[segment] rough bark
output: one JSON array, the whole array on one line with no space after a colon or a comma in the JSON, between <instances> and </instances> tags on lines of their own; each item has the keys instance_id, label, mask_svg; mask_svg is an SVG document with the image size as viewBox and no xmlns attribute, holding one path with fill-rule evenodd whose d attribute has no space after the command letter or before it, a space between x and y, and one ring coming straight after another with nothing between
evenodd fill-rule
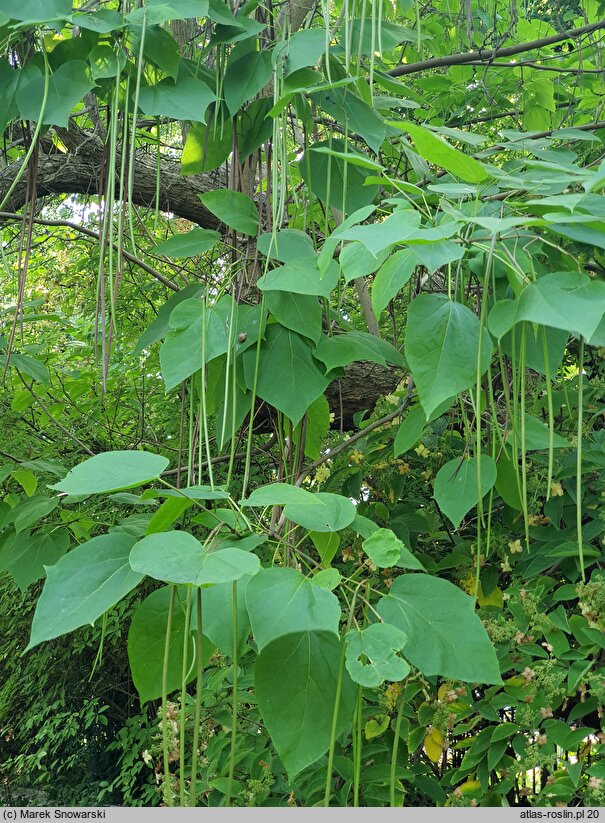
<instances>
[{"instance_id":1,"label":"rough bark","mask_svg":"<svg viewBox=\"0 0 605 823\"><path fill-rule=\"evenodd\" d=\"M384 367L374 363L365 361L352 364L345 369L345 377L330 384L325 393L331 412L335 413L334 427L347 430L354 427L353 417L358 412L365 409L369 411L373 410L379 398L393 392L402 379L402 372L396 369Z\"/></svg>"},{"instance_id":2,"label":"rough bark","mask_svg":"<svg viewBox=\"0 0 605 823\"><path fill-rule=\"evenodd\" d=\"M68 194L94 195L99 192L103 170L103 152L100 142L96 140L74 152L51 154L41 154L39 159L36 186L37 196ZM180 176L180 162L169 158L162 158L160 162L160 175L159 210L166 212L171 212L205 228L217 229L219 221L200 203L199 194L222 187L226 184L220 172L184 177ZM138 151L134 164L134 175L132 199L136 205L155 209L157 164L156 157ZM26 202L27 178L24 174L4 206L5 211L15 212L22 208ZM13 162L0 171L0 202L4 198L20 169L20 162ZM116 189L119 198L119 180L116 180Z\"/></svg>"}]
</instances>

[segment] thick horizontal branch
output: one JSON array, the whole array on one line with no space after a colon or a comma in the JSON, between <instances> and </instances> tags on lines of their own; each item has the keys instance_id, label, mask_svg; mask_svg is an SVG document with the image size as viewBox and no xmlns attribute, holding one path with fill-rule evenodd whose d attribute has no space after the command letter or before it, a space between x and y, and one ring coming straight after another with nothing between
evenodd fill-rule
<instances>
[{"instance_id":1,"label":"thick horizontal branch","mask_svg":"<svg viewBox=\"0 0 605 823\"><path fill-rule=\"evenodd\" d=\"M494 49L483 49L424 60L399 66L389 72L391 76L395 77L422 72L428 70L479 62L483 64L498 58L508 57L542 48L571 39L577 39L593 32L605 28L605 20L600 20L594 23L546 37L512 46Z\"/></svg>"},{"instance_id":2,"label":"thick horizontal branch","mask_svg":"<svg viewBox=\"0 0 605 823\"><path fill-rule=\"evenodd\" d=\"M96 140L89 146L82 146L79 151L62 154L41 155L38 162L36 188L37 196L67 194L96 195L102 186L103 165L103 153L97 147ZM221 173L183 177L180 173L180 161L162 157L159 167L160 186L157 206L160 211L173 213L205 228L217 229L218 224L217 218L205 208L200 200L199 195L225 186ZM138 151L134 163L134 178L132 190L132 201L136 205L152 209L156 207L156 187L158 171L156 158ZM23 175L5 206L7 212L17 212L24 206L27 198L27 175ZM0 202L4 197L20 170L20 162L16 161L0 171ZM116 190L119 198L119 180L116 178Z\"/></svg>"},{"instance_id":3,"label":"thick horizontal branch","mask_svg":"<svg viewBox=\"0 0 605 823\"><path fill-rule=\"evenodd\" d=\"M175 292L179 290L179 286L143 261L123 248L121 252L124 258L148 273L164 285ZM54 219L33 218L34 224L50 227L61 227L70 229L81 233L89 237L99 241L99 234L91 229L82 226L70 221ZM0 211L0 221L5 220L22 220L23 215L17 213L11 212ZM114 244L114 250L119 251L117 244Z\"/></svg>"}]
</instances>

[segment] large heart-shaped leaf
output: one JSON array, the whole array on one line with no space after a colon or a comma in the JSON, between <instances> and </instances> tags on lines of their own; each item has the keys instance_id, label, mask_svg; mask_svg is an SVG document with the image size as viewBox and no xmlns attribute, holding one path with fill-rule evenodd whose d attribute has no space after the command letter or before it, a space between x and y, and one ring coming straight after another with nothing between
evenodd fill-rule
<instances>
[{"instance_id":1,"label":"large heart-shaped leaf","mask_svg":"<svg viewBox=\"0 0 605 823\"><path fill-rule=\"evenodd\" d=\"M203 633L220 651L224 656L231 657L233 653L233 582L215 584L204 589L202 593ZM237 596L237 638L239 655L244 653L246 645L250 632L250 621L246 604L246 596L248 583L255 578L245 574L237 582L236 588ZM198 624L195 612L192 616L192 628Z\"/></svg>"},{"instance_id":2,"label":"large heart-shaped leaf","mask_svg":"<svg viewBox=\"0 0 605 823\"><path fill-rule=\"evenodd\" d=\"M61 64L48 78L48 91L42 119L43 124L67 127L72 109L93 87L95 83L90 79L88 65L80 60L72 60ZM22 71L17 93L17 104L22 118L34 121L39 121L44 95L45 80L40 68L29 62Z\"/></svg>"},{"instance_id":3,"label":"large heart-shaped leaf","mask_svg":"<svg viewBox=\"0 0 605 823\"><path fill-rule=\"evenodd\" d=\"M284 507L284 514L287 519L302 526L310 531L321 532L336 532L350 525L356 515L356 508L350 500L340 495L320 492L314 495L315 505L309 506L305 504L289 503Z\"/></svg>"},{"instance_id":4,"label":"large heart-shaped leaf","mask_svg":"<svg viewBox=\"0 0 605 823\"><path fill-rule=\"evenodd\" d=\"M370 361L386 366L388 362L399 366L403 366L403 359L400 353L388 342L372 334L356 331L329 337L324 336L315 351L315 356L324 363L327 371L347 365L356 361Z\"/></svg>"},{"instance_id":5,"label":"large heart-shaped leaf","mask_svg":"<svg viewBox=\"0 0 605 823\"><path fill-rule=\"evenodd\" d=\"M562 330L590 339L598 327L605 313L605 281L593 280L586 275L575 272L553 272L542 277L523 290L517 301L498 301L491 310L489 317L490 331L499 339L511 330L516 323L527 321Z\"/></svg>"},{"instance_id":6,"label":"large heart-shaped leaf","mask_svg":"<svg viewBox=\"0 0 605 823\"><path fill-rule=\"evenodd\" d=\"M224 224L243 234L254 236L258 231L258 212L255 204L247 195L228 189L217 189L199 196L205 206Z\"/></svg>"},{"instance_id":7,"label":"large heart-shaped leaf","mask_svg":"<svg viewBox=\"0 0 605 823\"><path fill-rule=\"evenodd\" d=\"M223 88L225 101L230 114L234 116L244 104L264 88L271 74L271 54L267 51L259 52L253 51L245 54L234 61L228 63L224 78L224 84Z\"/></svg>"},{"instance_id":8,"label":"large heart-shaped leaf","mask_svg":"<svg viewBox=\"0 0 605 823\"><path fill-rule=\"evenodd\" d=\"M310 492L298 486L282 483L273 483L268 485L257 488L251 493L247 499L240 501L241 505L252 506L267 506L293 504L310 505L319 503L317 495Z\"/></svg>"},{"instance_id":9,"label":"large heart-shaped leaf","mask_svg":"<svg viewBox=\"0 0 605 823\"><path fill-rule=\"evenodd\" d=\"M341 643L334 635L321 632L301 632L282 637L269 644L257 658L255 666L255 692L261 714L280 758L291 780L307 766L319 759L329 749L335 706L335 701L342 650ZM350 727L356 693L356 689L345 669L342 678L339 707L335 731L337 738Z\"/></svg>"},{"instance_id":10,"label":"large heart-shaped leaf","mask_svg":"<svg viewBox=\"0 0 605 823\"><path fill-rule=\"evenodd\" d=\"M408 635L408 641L405 647L405 657L426 676L440 675L464 681L496 684L501 682L499 667L493 646L475 610L474 600L449 581L423 574L406 574L399 577L393 582L389 594L380 600L377 609L384 621L394 625Z\"/></svg>"},{"instance_id":11,"label":"large heart-shaped leaf","mask_svg":"<svg viewBox=\"0 0 605 823\"><path fill-rule=\"evenodd\" d=\"M26 651L42 642L62 635L88 624L92 625L98 618L126 595L142 580L142 576L131 569L128 559L135 538L123 532L103 535L96 537L65 555L54 565L47 568L47 579L37 605L33 620L30 640Z\"/></svg>"},{"instance_id":12,"label":"large heart-shaped leaf","mask_svg":"<svg viewBox=\"0 0 605 823\"><path fill-rule=\"evenodd\" d=\"M189 533L182 531L170 531L157 534L150 534L135 544L130 554L130 566L137 572L165 582L190 584L198 586L236 581L245 574L255 574L261 565L257 556L237 548L225 548L210 553L205 551L201 544Z\"/></svg>"},{"instance_id":13,"label":"large heart-shaped leaf","mask_svg":"<svg viewBox=\"0 0 605 823\"><path fill-rule=\"evenodd\" d=\"M285 635L300 631L329 631L338 636L340 609L337 597L329 591L313 584L296 569L275 567L263 569L250 580L247 588L246 601L255 640L260 650L274 640Z\"/></svg>"},{"instance_id":14,"label":"large heart-shaped leaf","mask_svg":"<svg viewBox=\"0 0 605 823\"><path fill-rule=\"evenodd\" d=\"M128 635L128 655L133 681L138 692L141 704L161 697L163 688L164 657L171 587L165 586L153 592L139 604L132 617ZM186 623L186 610L185 599L187 595L185 586L176 589L170 632L166 687L168 694L180 687L182 679L184 639L191 632ZM192 638L187 644L187 659L186 664L187 682L193 680L196 674L195 659L195 644ZM203 636L202 645L203 665L206 665L215 648L207 638ZM195 610L195 602L191 601L192 614Z\"/></svg>"},{"instance_id":15,"label":"large heart-shaped leaf","mask_svg":"<svg viewBox=\"0 0 605 823\"><path fill-rule=\"evenodd\" d=\"M317 255L314 261L310 261L305 258L293 262L289 261L284 265L270 270L258 280L257 285L262 291L275 291L290 292L301 295L321 296L329 298L331 292L336 286L338 282L338 267L334 261L325 271L320 271L317 265Z\"/></svg>"},{"instance_id":16,"label":"large heart-shaped leaf","mask_svg":"<svg viewBox=\"0 0 605 823\"><path fill-rule=\"evenodd\" d=\"M229 346L230 337L229 328L218 309L218 303L213 307L205 306L202 300L192 298L181 302L175 307L170 316L169 323L170 329L160 350L160 364L167 392L201 369L202 365L226 352Z\"/></svg>"},{"instance_id":17,"label":"large heart-shaped leaf","mask_svg":"<svg viewBox=\"0 0 605 823\"><path fill-rule=\"evenodd\" d=\"M384 309L410 279L419 263L414 251L410 249L403 249L394 253L380 268L376 274L372 286L372 303L375 313L378 317Z\"/></svg>"},{"instance_id":18,"label":"large heart-shaped leaf","mask_svg":"<svg viewBox=\"0 0 605 823\"><path fill-rule=\"evenodd\" d=\"M261 348L256 388L259 397L285 414L295 425L299 423L307 409L323 392L331 380L324 373L318 362L314 359L312 350L307 340L294 332L281 326L275 324L267 328L265 344ZM253 388L256 369L256 351L250 348L244 355L244 373L248 388Z\"/></svg>"},{"instance_id":19,"label":"large heart-shaped leaf","mask_svg":"<svg viewBox=\"0 0 605 823\"><path fill-rule=\"evenodd\" d=\"M221 239L218 231L195 228L188 232L175 235L159 243L154 249L154 253L176 258L188 258L196 256L203 253L211 248Z\"/></svg>"},{"instance_id":20,"label":"large heart-shaped leaf","mask_svg":"<svg viewBox=\"0 0 605 823\"><path fill-rule=\"evenodd\" d=\"M162 116L182 120L205 122L205 116L208 106L217 99L214 93L204 82L196 78L181 74L176 82L171 79L165 79L156 85L145 87L140 90L138 102L143 113L149 116Z\"/></svg>"},{"instance_id":21,"label":"large heart-shaped leaf","mask_svg":"<svg viewBox=\"0 0 605 823\"><path fill-rule=\"evenodd\" d=\"M84 461L69 472L65 478L49 487L71 495L88 495L98 493L110 492L137 487L158 478L169 464L169 459L144 451L136 451L118 450L96 455Z\"/></svg>"},{"instance_id":22,"label":"large heart-shaped leaf","mask_svg":"<svg viewBox=\"0 0 605 823\"><path fill-rule=\"evenodd\" d=\"M452 522L457 529L467 513L478 503L479 497L477 458L467 459L455 459L445 464L436 475L434 486L434 496L441 510ZM493 459L488 455L480 454L480 468L481 498L495 485L497 474L497 468Z\"/></svg>"},{"instance_id":23,"label":"large heart-shaped leaf","mask_svg":"<svg viewBox=\"0 0 605 823\"><path fill-rule=\"evenodd\" d=\"M405 352L417 388L421 403L428 418L440 403L462 391L470 388L474 385L478 375L482 376L488 367L492 351L491 341L486 329L481 336L479 321L469 308L438 294L422 294L409 305L408 313Z\"/></svg>"}]
</instances>

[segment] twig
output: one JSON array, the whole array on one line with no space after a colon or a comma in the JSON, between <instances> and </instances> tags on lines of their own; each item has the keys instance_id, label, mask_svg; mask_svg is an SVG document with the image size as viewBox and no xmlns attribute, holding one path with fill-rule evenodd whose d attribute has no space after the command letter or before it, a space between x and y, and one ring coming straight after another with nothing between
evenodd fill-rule
<instances>
[{"instance_id":1,"label":"twig","mask_svg":"<svg viewBox=\"0 0 605 823\"><path fill-rule=\"evenodd\" d=\"M404 64L388 72L390 76L397 77L409 74L418 73L432 69L441 68L472 63L487 63L498 57L506 57L538 49L570 39L576 39L601 29L605 28L605 18L594 23L546 37L512 46L502 48L483 50L478 50L419 61L414 63Z\"/></svg>"},{"instance_id":2,"label":"twig","mask_svg":"<svg viewBox=\"0 0 605 823\"><path fill-rule=\"evenodd\" d=\"M173 291L179 292L179 286L143 261L124 249L122 249L122 253L125 258L154 277L164 285ZM51 219L34 218L33 222L39 225L61 227L72 229L92 238L99 241L99 234L93 230L79 225L70 221L66 221ZM0 211L0 219L13 220L22 220L23 216L17 213ZM114 250L119 251L117 244L114 244Z\"/></svg>"}]
</instances>

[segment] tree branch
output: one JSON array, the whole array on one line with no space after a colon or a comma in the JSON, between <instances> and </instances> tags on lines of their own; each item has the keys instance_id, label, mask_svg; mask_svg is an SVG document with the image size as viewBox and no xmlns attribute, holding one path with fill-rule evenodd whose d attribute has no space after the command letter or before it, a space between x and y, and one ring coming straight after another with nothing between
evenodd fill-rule
<instances>
[{"instance_id":1,"label":"tree branch","mask_svg":"<svg viewBox=\"0 0 605 823\"><path fill-rule=\"evenodd\" d=\"M37 196L65 194L95 195L99 193L102 171L104 167L101 141L92 140L89 145L83 144L77 151L64 154L40 155L36 184ZM159 172L161 183L158 206L161 211L173 213L205 228L218 229L218 222L215 216L205 208L200 200L199 195L224 186L224 181L220 172L205 175L181 176L179 160L161 158ZM154 209L156 201L157 163L156 158L143 152L137 152L134 166L136 171L133 183L132 200L136 205ZM27 201L26 180L21 179L5 206L8 212L18 212ZM0 201L9 189L21 168L21 163L17 161L0 170ZM119 198L119 176L116 180L116 191Z\"/></svg>"},{"instance_id":2,"label":"tree branch","mask_svg":"<svg viewBox=\"0 0 605 823\"><path fill-rule=\"evenodd\" d=\"M173 291L179 291L179 286L143 261L124 249L122 249L122 256L148 273L164 285ZM35 218L34 217L33 222L39 225L54 227L63 227L77 231L98 241L99 241L99 234L91 229L81 226L73 222L65 220ZM0 211L0 220L14 220L18 221L22 220L22 215L11 212ZM114 250L119 251L117 244L114 244Z\"/></svg>"},{"instance_id":3,"label":"tree branch","mask_svg":"<svg viewBox=\"0 0 605 823\"><path fill-rule=\"evenodd\" d=\"M389 72L390 76L395 77L422 72L427 70L479 62L481 64L487 63L496 58L507 57L541 48L571 39L577 39L598 30L605 28L605 20L600 20L594 23L546 37L512 46L494 49L483 49L436 58L429 59L399 66Z\"/></svg>"}]
</instances>

